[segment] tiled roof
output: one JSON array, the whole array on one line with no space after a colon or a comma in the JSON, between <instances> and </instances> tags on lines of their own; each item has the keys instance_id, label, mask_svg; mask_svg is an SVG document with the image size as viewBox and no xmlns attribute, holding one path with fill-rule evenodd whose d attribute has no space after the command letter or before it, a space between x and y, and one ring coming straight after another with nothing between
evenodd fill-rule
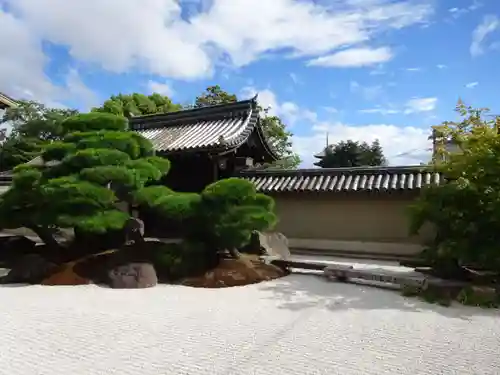
<instances>
[{"instance_id":1,"label":"tiled roof","mask_svg":"<svg viewBox=\"0 0 500 375\"><path fill-rule=\"evenodd\" d=\"M259 191L265 193L292 192L364 192L416 191L427 185L440 184L444 181L443 177L438 173L427 170L423 167L371 167L349 168L286 170L278 171L268 170L262 171L248 170L237 175L254 183Z\"/></svg>"},{"instance_id":2,"label":"tiled roof","mask_svg":"<svg viewBox=\"0 0 500 375\"><path fill-rule=\"evenodd\" d=\"M245 142L254 130L256 130L272 160L277 159L266 142L259 124L259 116L256 99L252 99L233 103L156 115L134 117L129 120L131 130L139 133L152 142L156 150L162 152L203 151L223 151L239 147Z\"/></svg>"},{"instance_id":3,"label":"tiled roof","mask_svg":"<svg viewBox=\"0 0 500 375\"><path fill-rule=\"evenodd\" d=\"M6 95L0 92L0 109L8 108L9 107L13 107L17 105L17 102L13 99Z\"/></svg>"}]
</instances>

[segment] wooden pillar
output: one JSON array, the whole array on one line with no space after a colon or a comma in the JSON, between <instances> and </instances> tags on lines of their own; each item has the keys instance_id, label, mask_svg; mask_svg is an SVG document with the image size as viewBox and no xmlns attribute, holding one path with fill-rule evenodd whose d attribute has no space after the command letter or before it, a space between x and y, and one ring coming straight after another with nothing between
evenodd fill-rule
<instances>
[{"instance_id":1,"label":"wooden pillar","mask_svg":"<svg viewBox=\"0 0 500 375\"><path fill-rule=\"evenodd\" d=\"M212 182L218 181L219 177L219 156L217 155L212 155L210 156L212 167Z\"/></svg>"}]
</instances>

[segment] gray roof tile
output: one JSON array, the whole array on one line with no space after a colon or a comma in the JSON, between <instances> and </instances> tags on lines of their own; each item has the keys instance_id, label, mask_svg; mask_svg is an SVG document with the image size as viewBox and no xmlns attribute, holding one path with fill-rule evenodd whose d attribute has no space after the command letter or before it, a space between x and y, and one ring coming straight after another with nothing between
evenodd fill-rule
<instances>
[{"instance_id":1,"label":"gray roof tile","mask_svg":"<svg viewBox=\"0 0 500 375\"><path fill-rule=\"evenodd\" d=\"M254 130L258 132L272 160L277 159L270 147L266 142L259 124L259 116L256 99L254 99L227 104L181 111L157 115L134 117L129 120L131 130L136 131L152 142L156 150L162 152L201 151L223 151L238 147L243 144Z\"/></svg>"},{"instance_id":2,"label":"gray roof tile","mask_svg":"<svg viewBox=\"0 0 500 375\"><path fill-rule=\"evenodd\" d=\"M271 170L266 171L258 170L247 170L238 175L254 183L258 191L266 193L291 192L364 192L418 191L425 186L442 184L444 180L441 174L422 167L372 167L350 168L314 169L285 170L281 171Z\"/></svg>"}]
</instances>

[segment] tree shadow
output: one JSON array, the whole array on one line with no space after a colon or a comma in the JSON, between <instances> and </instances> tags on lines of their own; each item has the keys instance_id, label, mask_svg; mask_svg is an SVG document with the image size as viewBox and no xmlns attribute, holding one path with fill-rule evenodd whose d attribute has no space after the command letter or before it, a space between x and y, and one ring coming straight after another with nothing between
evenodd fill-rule
<instances>
[{"instance_id":1,"label":"tree shadow","mask_svg":"<svg viewBox=\"0 0 500 375\"><path fill-rule=\"evenodd\" d=\"M405 297L401 295L399 290L392 290L375 286L358 283L346 283L330 281L320 274L307 272L295 272L290 276L270 282L260 284L259 289L264 292L270 293L269 297L278 302L278 308L287 309L297 311L314 307L320 307L331 311L346 310L378 310L382 309L412 312L426 312L431 311L450 318L468 319L474 316L499 316L498 311L494 309L487 309L465 306L455 303L448 307L432 304L413 297Z\"/></svg>"}]
</instances>

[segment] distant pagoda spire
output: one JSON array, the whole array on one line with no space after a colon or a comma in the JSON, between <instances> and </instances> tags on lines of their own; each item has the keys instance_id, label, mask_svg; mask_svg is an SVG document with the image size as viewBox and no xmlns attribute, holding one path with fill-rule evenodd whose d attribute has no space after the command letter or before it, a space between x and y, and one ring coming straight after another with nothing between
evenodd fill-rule
<instances>
[{"instance_id":1,"label":"distant pagoda spire","mask_svg":"<svg viewBox=\"0 0 500 375\"><path fill-rule=\"evenodd\" d=\"M319 153L312 155L316 158L321 160L313 164L319 167L322 160L326 155L327 149L328 149L330 145L329 140L329 132L327 131L325 135L325 146L323 150L322 149Z\"/></svg>"}]
</instances>

